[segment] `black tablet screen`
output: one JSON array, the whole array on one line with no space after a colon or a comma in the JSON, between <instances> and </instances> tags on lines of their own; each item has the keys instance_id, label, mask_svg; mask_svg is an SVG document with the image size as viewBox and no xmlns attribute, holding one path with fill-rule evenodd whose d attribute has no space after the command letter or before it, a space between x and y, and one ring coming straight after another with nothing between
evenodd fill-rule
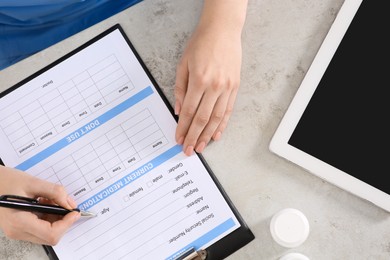
<instances>
[{"instance_id":1,"label":"black tablet screen","mask_svg":"<svg viewBox=\"0 0 390 260\"><path fill-rule=\"evenodd\" d=\"M367 1L362 2L338 49L332 59L305 111L290 139L289 144L345 172L385 192L390 194L390 183L386 181L390 172L388 168L389 154L389 98L388 91L390 62L389 19L386 1Z\"/></svg>"}]
</instances>

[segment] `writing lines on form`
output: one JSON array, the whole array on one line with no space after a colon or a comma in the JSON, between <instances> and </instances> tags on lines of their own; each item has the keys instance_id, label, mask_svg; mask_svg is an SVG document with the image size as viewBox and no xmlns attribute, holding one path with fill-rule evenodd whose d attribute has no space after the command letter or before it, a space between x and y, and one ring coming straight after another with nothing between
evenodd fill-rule
<instances>
[{"instance_id":1,"label":"writing lines on form","mask_svg":"<svg viewBox=\"0 0 390 260\"><path fill-rule=\"evenodd\" d=\"M18 157L26 154L53 137L79 122L118 98L128 93L135 88L129 77L127 75L115 55L110 55L91 66L58 86L53 79L41 86L43 95L36 97L31 94L22 100L28 100L28 103L19 104L19 108L0 116L0 127L7 136Z\"/></svg>"},{"instance_id":2,"label":"writing lines on form","mask_svg":"<svg viewBox=\"0 0 390 260\"><path fill-rule=\"evenodd\" d=\"M101 185L134 165L151 154L168 144L168 141L164 134L148 109L144 109L120 124L114 127L85 145L81 148L42 171L36 174L37 177L56 183L61 183L66 189L76 199L99 187Z\"/></svg>"},{"instance_id":3,"label":"writing lines on form","mask_svg":"<svg viewBox=\"0 0 390 260\"><path fill-rule=\"evenodd\" d=\"M184 163L178 164L166 171L160 171L148 172L130 186L123 189L121 193L122 201L102 203L94 207L95 212L99 212L100 216L92 221L88 220L79 224L71 229L83 230L83 232L72 233L66 239L70 246L81 259L133 259L160 259L164 256L168 256L191 242L196 241L203 235L218 226L221 221L218 217L219 213L213 211L205 193L197 183L196 172L190 173ZM201 241L205 243L215 238L216 232Z\"/></svg>"}]
</instances>

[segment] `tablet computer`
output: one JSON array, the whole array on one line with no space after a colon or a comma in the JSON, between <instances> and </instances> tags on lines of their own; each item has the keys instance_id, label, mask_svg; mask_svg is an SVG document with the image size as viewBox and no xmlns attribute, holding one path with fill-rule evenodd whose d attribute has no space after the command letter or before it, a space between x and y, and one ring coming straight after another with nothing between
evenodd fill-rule
<instances>
[{"instance_id":1,"label":"tablet computer","mask_svg":"<svg viewBox=\"0 0 390 260\"><path fill-rule=\"evenodd\" d=\"M271 140L269 148L274 153L300 166L323 179L361 198L373 203L386 211L390 212L390 185L387 180L389 172L387 163L389 138L388 115L388 97L386 89L388 85L388 61L390 57L389 47L390 43L386 34L388 22L388 16L385 2L354 0L345 0L295 95Z\"/></svg>"}]
</instances>

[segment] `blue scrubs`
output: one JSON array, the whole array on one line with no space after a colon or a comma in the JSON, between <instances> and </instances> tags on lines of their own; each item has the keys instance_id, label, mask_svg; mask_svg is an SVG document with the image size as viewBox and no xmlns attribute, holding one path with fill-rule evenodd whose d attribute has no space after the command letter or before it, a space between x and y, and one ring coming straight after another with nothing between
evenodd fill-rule
<instances>
[{"instance_id":1,"label":"blue scrubs","mask_svg":"<svg viewBox=\"0 0 390 260\"><path fill-rule=\"evenodd\" d=\"M0 70L5 68L31 55L56 43L115 14L143 0L0 0Z\"/></svg>"}]
</instances>

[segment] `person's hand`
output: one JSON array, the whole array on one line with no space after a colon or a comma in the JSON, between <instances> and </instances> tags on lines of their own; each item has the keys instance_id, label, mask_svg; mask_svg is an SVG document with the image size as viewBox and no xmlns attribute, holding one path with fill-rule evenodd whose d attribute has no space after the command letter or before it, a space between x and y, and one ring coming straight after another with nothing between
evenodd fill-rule
<instances>
[{"instance_id":1,"label":"person's hand","mask_svg":"<svg viewBox=\"0 0 390 260\"><path fill-rule=\"evenodd\" d=\"M238 3L224 0L217 2L209 1L205 3L204 14L199 24L190 39L177 66L175 88L175 112L179 117L175 137L178 144L183 145L183 150L186 155L190 155L195 151L201 153L211 140L218 141L225 129L232 112L240 82L241 61L242 57L241 50L241 31L243 22L242 14L238 15L240 22L232 26L228 26L236 19L226 19L224 10L230 8L237 8ZM222 19L215 19L218 15Z\"/></svg>"},{"instance_id":2,"label":"person's hand","mask_svg":"<svg viewBox=\"0 0 390 260\"><path fill-rule=\"evenodd\" d=\"M64 216L51 215L49 214L35 213L19 210L0 207L0 227L3 231L5 235L11 239L23 240L38 244L52 245L56 245L60 239L74 222L79 219L80 213L76 212L72 212ZM0 166L0 195L16 195L33 198L39 198L40 203L51 204L56 204L69 209L77 208L75 201L68 195L63 186L48 182L29 175L27 173L11 168Z\"/></svg>"}]
</instances>

